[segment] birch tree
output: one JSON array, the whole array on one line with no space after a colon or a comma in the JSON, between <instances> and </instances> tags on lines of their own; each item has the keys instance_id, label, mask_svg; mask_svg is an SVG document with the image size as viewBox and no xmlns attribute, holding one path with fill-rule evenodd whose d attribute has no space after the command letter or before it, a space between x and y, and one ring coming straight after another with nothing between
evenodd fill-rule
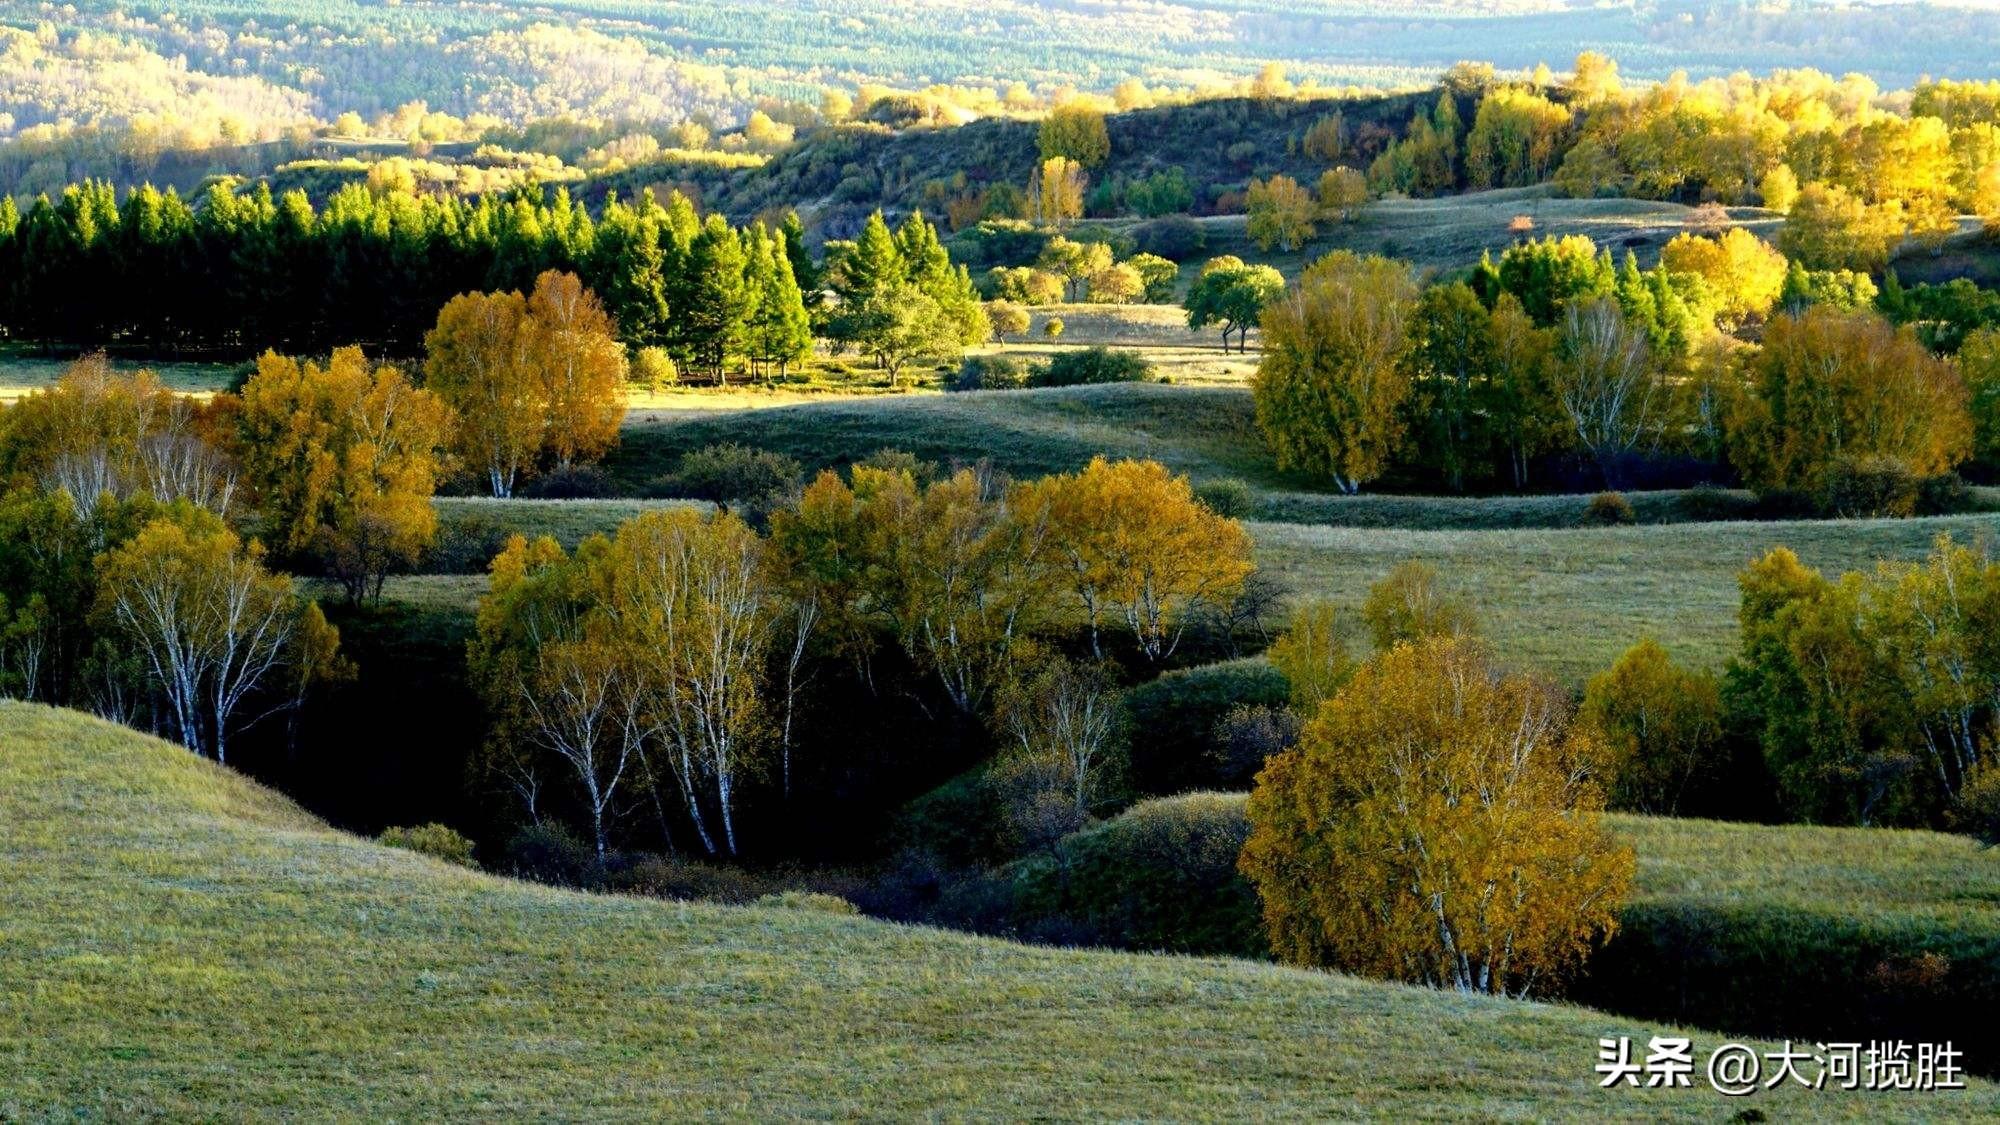
<instances>
[{"instance_id":1,"label":"birch tree","mask_svg":"<svg viewBox=\"0 0 2000 1125\"><path fill-rule=\"evenodd\" d=\"M136 651L150 685L163 697L173 733L183 745L201 755L226 762L229 737L241 724L241 708L286 669L305 666L338 641L314 604L298 598L288 577L266 572L255 544L247 547L215 517L185 506L172 518L156 520L108 556L102 569L102 612ZM287 694L271 711L296 703L296 696Z\"/></svg>"}]
</instances>

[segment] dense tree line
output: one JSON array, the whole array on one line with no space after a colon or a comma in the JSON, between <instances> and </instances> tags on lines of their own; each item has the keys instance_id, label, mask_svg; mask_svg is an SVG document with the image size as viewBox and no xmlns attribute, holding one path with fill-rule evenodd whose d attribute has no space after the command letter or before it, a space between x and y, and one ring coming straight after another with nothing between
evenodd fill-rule
<instances>
[{"instance_id":1,"label":"dense tree line","mask_svg":"<svg viewBox=\"0 0 2000 1125\"><path fill-rule=\"evenodd\" d=\"M1993 443L1988 305L1971 286L1903 290L1891 282L1878 299L1863 274L1808 270L1737 228L1712 237L1684 233L1665 246L1658 266L1642 270L1630 254L1621 266L1583 237L1521 241L1465 276L1419 287L1407 265L1339 251L1317 261L1282 295L1242 296L1246 308L1260 309L1265 351L1254 386L1259 420L1280 462L1351 490L1389 471L1415 469L1458 489L1493 482L1522 488L1539 460L1567 456L1615 488L1647 464L1677 457L1712 474L1733 475L1760 492L1844 515L1897 514L1948 501L1950 474ZM1235 269L1226 263L1190 290L1190 324L1223 319L1210 311ZM1935 353L1924 340L1961 347L1959 356Z\"/></svg>"},{"instance_id":2,"label":"dense tree line","mask_svg":"<svg viewBox=\"0 0 2000 1125\"><path fill-rule=\"evenodd\" d=\"M893 233L877 214L854 242L833 242L824 267L808 252L798 216L788 213L775 230L757 222L738 229L674 192L663 207L648 193L629 204L613 197L595 215L563 192L466 199L350 185L317 210L302 194L214 187L196 204L144 187L118 199L109 184L89 183L34 202L24 214L0 200L0 284L12 297L3 320L10 336L43 344L166 352L243 353L268 347L311 354L358 341L387 354L413 355L436 324L439 309L468 292L529 292L550 271L573 275L598 298L620 341L634 349L660 348L686 376L720 380L737 367L780 373L809 354L814 331L875 356L892 374L915 356L948 359L991 334L977 291L920 212L909 214Z\"/></svg>"}]
</instances>

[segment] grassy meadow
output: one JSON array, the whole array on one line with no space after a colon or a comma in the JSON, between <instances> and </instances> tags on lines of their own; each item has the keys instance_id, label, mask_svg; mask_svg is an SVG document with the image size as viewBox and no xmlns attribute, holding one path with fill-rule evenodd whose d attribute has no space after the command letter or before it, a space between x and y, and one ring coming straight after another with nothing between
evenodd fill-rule
<instances>
[{"instance_id":1,"label":"grassy meadow","mask_svg":"<svg viewBox=\"0 0 2000 1125\"><path fill-rule=\"evenodd\" d=\"M1791 547L1805 563L1830 572L1871 567L1880 559L1921 559L1939 534L1950 533L1963 542L1994 538L2000 516L1973 515L1909 519L1691 523L1567 529L1440 530L1335 527L1264 523L1250 526L1260 564L1280 577L1294 597L1325 596L1357 609L1368 587L1404 559L1420 559L1434 564L1448 583L1470 596L1503 659L1577 682L1602 669L1642 636L1652 635L1680 660L1716 666L1734 649L1738 603L1736 575L1744 565L1776 545Z\"/></svg>"},{"instance_id":2,"label":"grassy meadow","mask_svg":"<svg viewBox=\"0 0 2000 1125\"><path fill-rule=\"evenodd\" d=\"M1429 199L1388 198L1367 205L1348 223L1321 223L1317 240L1294 252L1263 252L1248 238L1244 216L1218 216L1201 219L1208 237L1204 256L1233 254L1250 262L1274 265L1289 278L1295 276L1310 261L1336 248L1408 259L1418 269L1449 270L1472 265L1485 250L1497 253L1520 237L1584 235L1621 256L1629 247L1650 267L1664 243L1687 228L1693 208L1674 203L1632 199L1574 199L1558 196L1548 185L1530 187L1497 189ZM1781 217L1758 207L1730 208L1730 221L1769 238ZM1526 233L1512 228L1518 216L1533 224Z\"/></svg>"},{"instance_id":3,"label":"grassy meadow","mask_svg":"<svg viewBox=\"0 0 2000 1125\"><path fill-rule=\"evenodd\" d=\"M996 468L1021 477L1073 470L1095 456L1153 458L1198 480L1237 476L1261 485L1286 483L1272 466L1256 427L1249 394L1240 388L1123 384L1033 391L974 392L946 395L919 394L829 401L764 410L723 412L659 422L632 419L605 468L621 484L635 487L671 469L682 453L713 443L735 442L781 452L798 459L809 471L841 465L891 447L942 462L990 459Z\"/></svg>"},{"instance_id":4,"label":"grassy meadow","mask_svg":"<svg viewBox=\"0 0 2000 1125\"><path fill-rule=\"evenodd\" d=\"M121 371L152 370L171 391L203 397L228 389L247 365L192 362L136 360L113 356L112 367ZM75 358L40 354L21 348L0 349L0 404L5 404L51 385Z\"/></svg>"},{"instance_id":5,"label":"grassy meadow","mask_svg":"<svg viewBox=\"0 0 2000 1125\"><path fill-rule=\"evenodd\" d=\"M1601 1092L1591 1071L1599 1035L1652 1035L1656 1027L1579 1008L1463 997L1246 962L1043 949L790 907L722 907L581 894L473 872L334 832L270 791L169 745L78 714L10 702L0 705L0 910L6 921L0 990L28 1001L0 1006L0 1116L15 1117L422 1117L446 1110L476 1116L1200 1117L1221 1114L1325 1118L1718 1120L1747 1105L1775 1115L1876 1121L1991 1118L2000 1108L1992 1086L1923 1096L1784 1089L1732 1103L1705 1089Z\"/></svg>"}]
</instances>

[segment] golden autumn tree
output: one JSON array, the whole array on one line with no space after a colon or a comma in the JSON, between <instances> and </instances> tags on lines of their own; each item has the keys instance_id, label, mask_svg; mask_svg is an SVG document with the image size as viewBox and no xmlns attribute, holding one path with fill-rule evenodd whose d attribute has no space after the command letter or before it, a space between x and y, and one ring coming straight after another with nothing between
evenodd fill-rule
<instances>
[{"instance_id":1,"label":"golden autumn tree","mask_svg":"<svg viewBox=\"0 0 2000 1125\"><path fill-rule=\"evenodd\" d=\"M1411 379L1402 362L1409 345L1408 324L1418 297L1417 281L1407 263L1338 250L1309 266L1294 288L1264 309L1261 326L1265 351L1252 384L1258 425L1272 446L1278 466L1329 478L1350 493L1381 472L1401 443L1405 428L1403 407L1412 390Z\"/></svg>"},{"instance_id":2,"label":"golden autumn tree","mask_svg":"<svg viewBox=\"0 0 2000 1125\"><path fill-rule=\"evenodd\" d=\"M1587 732L1570 724L1565 693L1552 684L1496 671L1476 641L1443 637L1398 646L1365 666L1307 725L1297 747L1270 758L1247 804L1252 829L1239 865L1258 891L1271 947L1285 961L1470 992L1527 996L1555 984L1579 967L1595 943L1612 932L1634 872L1634 857L1601 824L1602 795L1592 775L1602 750Z\"/></svg>"},{"instance_id":3,"label":"golden autumn tree","mask_svg":"<svg viewBox=\"0 0 2000 1125\"><path fill-rule=\"evenodd\" d=\"M1077 474L1057 474L1017 487L1009 505L1053 557L1086 614L1094 655L1103 658L1100 629L1105 613L1116 613L1133 633L1141 653L1150 661L1163 660L1174 652L1195 609L1226 605L1233 600L1253 568L1250 540L1237 520L1218 515L1196 498L1186 478L1173 475L1156 461L1109 461L1098 457Z\"/></svg>"},{"instance_id":4,"label":"golden autumn tree","mask_svg":"<svg viewBox=\"0 0 2000 1125\"><path fill-rule=\"evenodd\" d=\"M1896 329L1873 313L1845 313L1816 306L1798 317L1775 316L1766 329L1764 347L1749 364L1748 393L1740 403L1729 450L1751 488L1822 494L1840 467L1890 463L1920 477L1949 471L1970 454L1973 434L1965 381L1951 363L1932 356L1909 329Z\"/></svg>"},{"instance_id":5,"label":"golden autumn tree","mask_svg":"<svg viewBox=\"0 0 2000 1125\"><path fill-rule=\"evenodd\" d=\"M869 600L915 665L936 679L952 705L965 715L978 711L995 687L1015 646L1036 628L1050 600L1046 571L1039 565L1029 528L991 494L990 481L969 468L921 486L907 470L856 465L852 471L860 547L865 560Z\"/></svg>"},{"instance_id":6,"label":"golden autumn tree","mask_svg":"<svg viewBox=\"0 0 2000 1125\"><path fill-rule=\"evenodd\" d=\"M1311 193L1290 177L1275 175L1266 180L1252 180L1248 186L1246 232L1261 250L1267 253L1275 247L1289 253L1315 238L1319 205Z\"/></svg>"},{"instance_id":7,"label":"golden autumn tree","mask_svg":"<svg viewBox=\"0 0 2000 1125\"><path fill-rule=\"evenodd\" d=\"M239 713L253 697L275 698L295 704L307 685L343 674L338 635L314 603L295 594L290 577L266 570L259 545L242 543L218 516L183 501L103 557L98 612L135 658L147 685L163 699L170 732L189 750L225 762L230 737L239 727Z\"/></svg>"},{"instance_id":8,"label":"golden autumn tree","mask_svg":"<svg viewBox=\"0 0 2000 1125\"><path fill-rule=\"evenodd\" d=\"M540 275L527 302L527 350L540 384L544 415L543 448L559 470L599 458L616 443L625 408L625 358L613 323L600 301L572 274L549 270Z\"/></svg>"},{"instance_id":9,"label":"golden autumn tree","mask_svg":"<svg viewBox=\"0 0 2000 1125\"><path fill-rule=\"evenodd\" d=\"M1784 256L1755 235L1737 226L1713 238L1683 232L1670 240L1662 250L1661 265L1670 271L1700 275L1721 299L1720 316L1729 326L1739 325L1748 319L1765 317L1776 304L1784 287L1788 264Z\"/></svg>"},{"instance_id":10,"label":"golden autumn tree","mask_svg":"<svg viewBox=\"0 0 2000 1125\"><path fill-rule=\"evenodd\" d=\"M534 334L529 331L527 301L518 293L463 293L446 304L425 340L424 386L453 410L454 450L467 467L483 473L493 497L510 497L520 477L534 468L548 420L544 386L534 366Z\"/></svg>"},{"instance_id":11,"label":"golden autumn tree","mask_svg":"<svg viewBox=\"0 0 2000 1125\"><path fill-rule=\"evenodd\" d=\"M218 447L224 408L174 393L148 368L124 374L113 369L106 356L98 352L70 363L52 386L30 393L0 416L0 479L67 493L79 509L89 511L103 494L123 499L140 493L166 503L181 498L226 515L236 491L236 468Z\"/></svg>"},{"instance_id":12,"label":"golden autumn tree","mask_svg":"<svg viewBox=\"0 0 2000 1125\"><path fill-rule=\"evenodd\" d=\"M1323 702L1333 697L1354 671L1354 663L1347 650L1337 608L1330 600L1316 599L1299 604L1292 612L1286 632L1267 650L1267 659L1287 680L1292 707L1300 716L1311 717Z\"/></svg>"},{"instance_id":13,"label":"golden autumn tree","mask_svg":"<svg viewBox=\"0 0 2000 1125\"><path fill-rule=\"evenodd\" d=\"M1648 637L1626 651L1612 667L1588 681L1578 720L1596 732L1605 744L1610 797L1614 806L1652 814L1678 816L1691 790L1716 777L1727 763L1719 685L1713 673L1679 667L1658 643Z\"/></svg>"},{"instance_id":14,"label":"golden autumn tree","mask_svg":"<svg viewBox=\"0 0 2000 1125\"><path fill-rule=\"evenodd\" d=\"M415 564L436 536L436 519L431 502L449 429L449 412L435 396L414 386L392 365L371 366L359 347L337 349L325 365L266 352L243 390L238 423L246 476L258 498L272 537L285 551L316 556L354 602L371 593L378 597L387 573Z\"/></svg>"}]
</instances>

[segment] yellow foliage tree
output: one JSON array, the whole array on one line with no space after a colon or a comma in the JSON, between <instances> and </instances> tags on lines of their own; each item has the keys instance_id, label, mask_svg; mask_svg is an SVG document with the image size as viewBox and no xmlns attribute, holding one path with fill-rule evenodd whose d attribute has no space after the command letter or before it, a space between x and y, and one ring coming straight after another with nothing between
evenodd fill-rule
<instances>
[{"instance_id":1,"label":"yellow foliage tree","mask_svg":"<svg viewBox=\"0 0 2000 1125\"><path fill-rule=\"evenodd\" d=\"M241 709L249 699L286 688L294 705L306 686L344 673L337 655L338 634L312 602L296 596L290 577L266 571L258 544L243 544L216 515L183 503L105 556L100 574L100 613L130 647L151 686L165 701L173 732L185 748L223 762ZM273 683L288 672L286 684Z\"/></svg>"},{"instance_id":2,"label":"yellow foliage tree","mask_svg":"<svg viewBox=\"0 0 2000 1125\"><path fill-rule=\"evenodd\" d=\"M1354 671L1354 663L1347 651L1340 627L1338 610L1332 602L1315 598L1293 609L1287 630L1267 651L1267 660L1287 679L1292 707L1301 716L1310 717L1343 686Z\"/></svg>"},{"instance_id":3,"label":"yellow foliage tree","mask_svg":"<svg viewBox=\"0 0 2000 1125\"><path fill-rule=\"evenodd\" d=\"M1289 177L1277 175L1267 180L1251 180L1247 195L1247 233L1262 251L1269 252L1274 246L1290 253L1315 238L1318 208L1311 193Z\"/></svg>"},{"instance_id":4,"label":"yellow foliage tree","mask_svg":"<svg viewBox=\"0 0 2000 1125\"><path fill-rule=\"evenodd\" d=\"M1766 328L1764 347L1749 363L1749 393L1741 399L1730 451L1746 481L1754 488L1821 492L1838 466L1888 461L1919 477L1948 471L1969 455L1973 435L1964 380L1950 363L1933 357L1908 329L1897 330L1872 313L1845 314L1815 306L1799 317L1775 316Z\"/></svg>"},{"instance_id":5,"label":"yellow foliage tree","mask_svg":"<svg viewBox=\"0 0 2000 1125\"><path fill-rule=\"evenodd\" d=\"M493 497L510 497L520 476L532 469L542 444L548 413L530 349L535 339L528 329L527 303L519 293L466 293L451 299L440 312L435 326L425 338L425 387L453 409L454 450L467 466L484 472Z\"/></svg>"},{"instance_id":6,"label":"yellow foliage tree","mask_svg":"<svg viewBox=\"0 0 2000 1125\"><path fill-rule=\"evenodd\" d=\"M449 430L449 412L432 393L416 388L393 366L371 367L358 346L337 349L324 366L267 352L243 390L239 422L245 470L275 541L286 551L316 554L353 601L371 592L378 597L387 573L414 564L436 536L436 518L430 502Z\"/></svg>"},{"instance_id":7,"label":"yellow foliage tree","mask_svg":"<svg viewBox=\"0 0 2000 1125\"><path fill-rule=\"evenodd\" d=\"M1679 815L1691 789L1715 778L1723 765L1724 743L1719 685L1713 673L1679 668L1658 643L1648 637L1626 651L1612 667L1592 678L1587 685L1578 720L1604 740L1612 803L1617 807L1666 816Z\"/></svg>"},{"instance_id":8,"label":"yellow foliage tree","mask_svg":"<svg viewBox=\"0 0 2000 1125\"><path fill-rule=\"evenodd\" d=\"M1405 427L1403 406L1412 389L1403 360L1410 343L1407 327L1419 290L1408 263L1337 250L1308 267L1293 290L1266 307L1261 322L1264 354L1252 383L1258 425L1272 446L1278 466L1328 477L1350 493L1378 474L1401 443Z\"/></svg>"},{"instance_id":9,"label":"yellow foliage tree","mask_svg":"<svg viewBox=\"0 0 2000 1125\"><path fill-rule=\"evenodd\" d=\"M1121 615L1148 661L1163 660L1175 651L1193 612L1203 606L1223 606L1231 602L1254 567L1249 538L1236 520L1219 516L1196 498L1186 478L1172 475L1156 461L1108 461L1098 457L1078 474L1057 474L1018 487L1008 501L1014 518L1057 559L1086 614L1095 656L1103 657L1099 626L1107 610Z\"/></svg>"},{"instance_id":10,"label":"yellow foliage tree","mask_svg":"<svg viewBox=\"0 0 2000 1125\"><path fill-rule=\"evenodd\" d=\"M1320 176L1317 188L1320 207L1341 222L1351 221L1361 206L1367 202L1369 193L1365 175L1354 168L1342 166L1329 169Z\"/></svg>"},{"instance_id":11,"label":"yellow foliage tree","mask_svg":"<svg viewBox=\"0 0 2000 1125\"><path fill-rule=\"evenodd\" d=\"M1272 948L1282 960L1470 992L1528 996L1577 970L1595 943L1616 929L1618 909L1631 884L1635 858L1601 824L1602 795L1592 776L1603 751L1587 731L1570 724L1565 693L1550 683L1496 672L1476 642L1461 638L1437 638L1397 647L1362 668L1305 728L1298 746L1269 759L1247 804L1251 828L1239 865L1258 891Z\"/></svg>"},{"instance_id":12,"label":"yellow foliage tree","mask_svg":"<svg viewBox=\"0 0 2000 1125\"><path fill-rule=\"evenodd\" d=\"M1745 229L1736 226L1712 238L1686 233L1675 236L1662 250L1661 264L1670 271L1690 273L1703 277L1721 301L1720 318L1733 328L1748 319L1763 317L1775 306L1782 292L1788 267L1785 256Z\"/></svg>"},{"instance_id":13,"label":"yellow foliage tree","mask_svg":"<svg viewBox=\"0 0 2000 1125\"><path fill-rule=\"evenodd\" d=\"M625 358L614 324L595 295L583 287L576 275L548 270L539 276L527 303L527 351L541 383L545 414L544 449L560 470L581 461L594 461L616 444L625 409Z\"/></svg>"}]
</instances>

